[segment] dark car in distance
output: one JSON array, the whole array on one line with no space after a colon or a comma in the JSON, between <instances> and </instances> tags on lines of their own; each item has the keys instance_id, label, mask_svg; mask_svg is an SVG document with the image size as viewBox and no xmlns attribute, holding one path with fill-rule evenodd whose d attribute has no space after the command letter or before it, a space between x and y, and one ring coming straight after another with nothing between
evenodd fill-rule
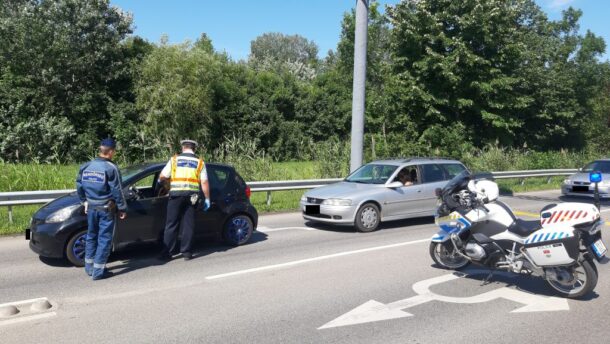
<instances>
[{"instance_id":1,"label":"dark car in distance","mask_svg":"<svg viewBox=\"0 0 610 344\"><path fill-rule=\"evenodd\" d=\"M247 243L256 229L259 214L250 202L250 189L234 168L227 165L212 163L206 163L210 189L211 207L204 213L202 202L199 203L196 213L195 238L212 238L221 239L227 244L235 246ZM158 177L165 163L148 163L122 169L124 194L128 205L127 218L116 222L113 244L113 251L117 251L133 244L152 242L159 242L162 237L165 225L167 201L167 190L157 184ZM84 266L85 240L87 229L87 219L77 194L74 192L46 204L33 215L30 227L26 232L30 239L30 248L40 256L52 258L65 258L76 266Z\"/></svg>"}]
</instances>

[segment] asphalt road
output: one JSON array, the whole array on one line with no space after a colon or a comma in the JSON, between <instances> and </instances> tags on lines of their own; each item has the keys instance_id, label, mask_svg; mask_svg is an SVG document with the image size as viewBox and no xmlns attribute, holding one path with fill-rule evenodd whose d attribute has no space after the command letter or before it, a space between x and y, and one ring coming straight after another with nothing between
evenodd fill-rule
<instances>
[{"instance_id":1,"label":"asphalt road","mask_svg":"<svg viewBox=\"0 0 610 344\"><path fill-rule=\"evenodd\" d=\"M255 234L252 244L232 249L213 243L200 243L194 260L187 262L177 259L161 266L155 259L156 248L144 248L115 255L109 267L116 275L110 279L92 282L81 269L70 267L59 261L38 259L21 237L0 238L0 304L45 297L53 306L49 311L0 318L0 343L382 343L529 343L537 341L556 343L580 342L593 343L610 343L610 264L598 266L600 277L595 293L583 301L556 299L543 280L536 278L496 276L491 284L482 286L483 274L470 271L471 275L459 278L433 266L428 253L429 238L437 231L431 218L386 223L378 232L363 234L343 227L322 227L305 224L298 213L264 215L260 220L261 232ZM557 192L542 192L502 198L522 215L534 213L557 197Z\"/></svg>"}]
</instances>

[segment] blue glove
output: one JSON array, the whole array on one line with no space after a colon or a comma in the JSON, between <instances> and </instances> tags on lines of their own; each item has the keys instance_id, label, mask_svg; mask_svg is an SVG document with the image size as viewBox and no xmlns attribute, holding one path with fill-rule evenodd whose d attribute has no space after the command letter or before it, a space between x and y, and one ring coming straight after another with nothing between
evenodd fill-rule
<instances>
[{"instance_id":1,"label":"blue glove","mask_svg":"<svg viewBox=\"0 0 610 344\"><path fill-rule=\"evenodd\" d=\"M210 208L210 200L206 198L204 202L204 205L203 210L206 211Z\"/></svg>"}]
</instances>

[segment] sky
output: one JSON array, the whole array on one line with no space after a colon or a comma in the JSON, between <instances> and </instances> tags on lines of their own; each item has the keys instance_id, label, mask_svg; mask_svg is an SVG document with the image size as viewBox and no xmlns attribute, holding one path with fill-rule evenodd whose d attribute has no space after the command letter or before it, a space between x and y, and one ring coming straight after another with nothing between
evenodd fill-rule
<instances>
[{"instance_id":1,"label":"sky","mask_svg":"<svg viewBox=\"0 0 610 344\"><path fill-rule=\"evenodd\" d=\"M355 6L356 0L166 0L111 0L111 3L134 15L135 34L157 43L162 35L167 35L173 44L189 40L194 41L204 32L210 37L216 50L225 51L235 60L248 58L251 40L266 32L280 32L286 34L298 34L312 40L318 45L320 57L326 56L328 51L336 48L340 35L340 24L344 13ZM610 51L610 27L607 23L610 12L610 0L535 0L552 20L561 18L561 11L571 6L584 10L580 23L581 30L584 34L587 29L604 38ZM400 0L380 0L381 5L395 5ZM607 60L610 55L606 53L602 59Z\"/></svg>"}]
</instances>

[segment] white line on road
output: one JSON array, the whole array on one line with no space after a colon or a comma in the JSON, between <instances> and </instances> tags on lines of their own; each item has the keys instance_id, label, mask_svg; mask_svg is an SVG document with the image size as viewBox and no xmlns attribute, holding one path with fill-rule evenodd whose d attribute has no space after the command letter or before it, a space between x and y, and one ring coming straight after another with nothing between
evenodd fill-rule
<instances>
[{"instance_id":1,"label":"white line on road","mask_svg":"<svg viewBox=\"0 0 610 344\"><path fill-rule=\"evenodd\" d=\"M269 270L298 265L318 261L345 256L381 250L398 247L411 245L431 241L427 238L418 240L399 243L362 249L342 252L328 255L321 256L299 260L253 268L215 275L205 277L208 280L220 279L227 277Z\"/></svg>"},{"instance_id":2,"label":"white line on road","mask_svg":"<svg viewBox=\"0 0 610 344\"><path fill-rule=\"evenodd\" d=\"M288 230L304 230L311 231L316 230L315 228L307 227L291 227L271 228L262 226L257 228L257 231L264 233L265 233Z\"/></svg>"}]
</instances>

